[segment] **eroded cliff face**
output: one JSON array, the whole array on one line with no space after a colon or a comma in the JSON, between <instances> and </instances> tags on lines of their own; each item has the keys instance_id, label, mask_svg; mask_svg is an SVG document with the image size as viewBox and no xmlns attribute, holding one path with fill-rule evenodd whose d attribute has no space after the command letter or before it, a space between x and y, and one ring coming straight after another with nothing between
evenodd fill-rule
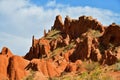
<instances>
[{"instance_id":1,"label":"eroded cliff face","mask_svg":"<svg viewBox=\"0 0 120 80\"><path fill-rule=\"evenodd\" d=\"M110 45L108 44L113 44L115 46L119 46L120 44L120 25L118 25L114 23L110 25L106 28L104 35L101 37L101 41L103 45L107 47L108 46Z\"/></svg>"},{"instance_id":2,"label":"eroded cliff face","mask_svg":"<svg viewBox=\"0 0 120 80\"><path fill-rule=\"evenodd\" d=\"M55 29L59 30L64 33L69 35L71 39L75 39L79 37L80 37L80 35L86 32L90 29L97 30L101 32L102 34L104 32L104 28L100 22L98 22L95 18L94 20L91 16L85 17L87 16L82 16L78 18L80 19L71 19L71 18L67 16L65 19L64 24L63 22L60 15L59 14L56 18L55 22L53 26L53 29Z\"/></svg>"},{"instance_id":3,"label":"eroded cliff face","mask_svg":"<svg viewBox=\"0 0 120 80\"><path fill-rule=\"evenodd\" d=\"M0 79L20 80L31 74L31 70L35 71L34 75L38 76L33 79L35 79L38 77L42 80L46 80L46 77L50 77L61 76L64 72L75 73L81 73L87 70L83 67L79 67L83 65L83 61L94 61L104 65L104 64L111 65L117 62L120 58L120 25L114 24L108 25L110 26L105 27L99 22L95 19L94 20L91 16L85 17L87 16L82 16L77 19L71 19L71 18L67 16L64 21L62 21L62 17L59 15L57 15L54 24L51 29L48 32L44 31L44 35L42 38L38 39L32 38L32 45L30 49L26 55L22 57L14 55L8 48L4 47L1 52L0 55L0 76L3 76Z\"/></svg>"},{"instance_id":4,"label":"eroded cliff face","mask_svg":"<svg viewBox=\"0 0 120 80\"><path fill-rule=\"evenodd\" d=\"M8 70L7 69L9 64L9 60L11 56L12 58L13 54L7 47L3 47L1 52L0 55L0 80L9 79L7 72Z\"/></svg>"}]
</instances>

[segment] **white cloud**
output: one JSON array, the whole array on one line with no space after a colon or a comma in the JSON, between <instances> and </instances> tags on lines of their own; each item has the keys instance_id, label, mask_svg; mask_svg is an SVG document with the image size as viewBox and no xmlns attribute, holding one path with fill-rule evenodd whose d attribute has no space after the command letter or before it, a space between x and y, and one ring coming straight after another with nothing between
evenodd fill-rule
<instances>
[{"instance_id":1,"label":"white cloud","mask_svg":"<svg viewBox=\"0 0 120 80\"><path fill-rule=\"evenodd\" d=\"M56 15L60 14L64 17L63 18L67 15L68 15L72 18L77 18L82 15L89 15L94 17L95 18L96 18L105 25L111 24L113 22L119 23L120 25L120 14L112 12L113 11L103 9L95 8L87 6L85 7L77 6L77 7L66 5L56 3L56 1L54 0L47 3L46 4L45 6L38 6L34 4L30 3L30 0L0 0L0 48L5 45L9 47L15 52L13 53L25 54L25 52L27 52L29 47L31 43L30 43L32 35L36 35L34 36L38 38L41 37L43 34L43 30L46 29L50 29L50 28L53 24ZM16 43L17 41L17 45Z\"/></svg>"},{"instance_id":2,"label":"white cloud","mask_svg":"<svg viewBox=\"0 0 120 80\"><path fill-rule=\"evenodd\" d=\"M66 11L66 14L70 15L70 17L75 18L77 18L82 15L93 16L93 18L97 18L98 22L99 21L104 25L108 25L112 23L113 22L120 23L120 14L112 12L113 11L102 9L96 8L85 6L87 7L83 7L79 6L80 7L68 7L63 9L63 13L64 15Z\"/></svg>"},{"instance_id":3,"label":"white cloud","mask_svg":"<svg viewBox=\"0 0 120 80\"><path fill-rule=\"evenodd\" d=\"M10 49L14 54L25 55L23 54L28 52L31 45L31 41L32 42L30 39L17 36L9 34L2 32L0 32L0 38L1 36L0 42L2 44L0 45L4 45L3 46L2 46L0 46L0 49L2 49L2 47L4 46L9 48L10 48Z\"/></svg>"},{"instance_id":4,"label":"white cloud","mask_svg":"<svg viewBox=\"0 0 120 80\"><path fill-rule=\"evenodd\" d=\"M51 1L45 5L48 7L52 7L56 6L56 1L54 0L52 1Z\"/></svg>"},{"instance_id":5,"label":"white cloud","mask_svg":"<svg viewBox=\"0 0 120 80\"><path fill-rule=\"evenodd\" d=\"M49 1L46 5L46 7L58 8L62 8L70 6L68 4L66 5L61 4L57 3L56 4L56 0L53 0Z\"/></svg>"}]
</instances>

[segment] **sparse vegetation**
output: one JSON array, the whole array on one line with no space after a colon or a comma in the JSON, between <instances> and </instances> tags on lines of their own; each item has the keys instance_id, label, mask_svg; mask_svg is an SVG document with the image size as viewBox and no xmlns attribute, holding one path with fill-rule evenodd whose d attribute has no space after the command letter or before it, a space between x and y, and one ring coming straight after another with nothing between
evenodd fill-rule
<instances>
[{"instance_id":1,"label":"sparse vegetation","mask_svg":"<svg viewBox=\"0 0 120 80\"><path fill-rule=\"evenodd\" d=\"M99 32L101 31L90 29L88 31L88 35L92 35L90 36L97 38L102 36L103 35Z\"/></svg>"},{"instance_id":2,"label":"sparse vegetation","mask_svg":"<svg viewBox=\"0 0 120 80\"><path fill-rule=\"evenodd\" d=\"M51 39L49 40L53 39L57 39L60 35L60 31L55 29L53 30L51 30L47 35L45 38L47 39Z\"/></svg>"},{"instance_id":3,"label":"sparse vegetation","mask_svg":"<svg viewBox=\"0 0 120 80\"><path fill-rule=\"evenodd\" d=\"M54 77L50 79L47 80L116 80L112 78L114 77L112 77L106 74L108 72L112 70L113 68L113 66L104 66L100 65L96 62L83 61L85 62L83 63L85 67L87 70L88 71L79 74L77 73L73 75L72 73L67 73L63 75L62 75L59 77Z\"/></svg>"},{"instance_id":4,"label":"sparse vegetation","mask_svg":"<svg viewBox=\"0 0 120 80\"><path fill-rule=\"evenodd\" d=\"M51 54L50 58L58 54L63 53L63 54L67 51L73 48L75 44L73 43L75 42L71 42L70 44L64 47L59 47L55 49L51 52L49 53Z\"/></svg>"},{"instance_id":5,"label":"sparse vegetation","mask_svg":"<svg viewBox=\"0 0 120 80\"><path fill-rule=\"evenodd\" d=\"M86 72L81 74L80 77L81 78L77 80L113 80L112 77L105 75L105 72L100 68L98 67L96 68L92 71L89 73Z\"/></svg>"},{"instance_id":6,"label":"sparse vegetation","mask_svg":"<svg viewBox=\"0 0 120 80\"><path fill-rule=\"evenodd\" d=\"M115 71L120 71L120 61L119 61L113 65L114 72Z\"/></svg>"},{"instance_id":7,"label":"sparse vegetation","mask_svg":"<svg viewBox=\"0 0 120 80\"><path fill-rule=\"evenodd\" d=\"M34 80L35 71L31 70L30 69L30 74L28 76L23 79L24 80Z\"/></svg>"},{"instance_id":8,"label":"sparse vegetation","mask_svg":"<svg viewBox=\"0 0 120 80\"><path fill-rule=\"evenodd\" d=\"M100 66L101 65L97 62L90 61L87 61L83 62L83 63L88 72L90 72L94 70L96 68Z\"/></svg>"},{"instance_id":9,"label":"sparse vegetation","mask_svg":"<svg viewBox=\"0 0 120 80\"><path fill-rule=\"evenodd\" d=\"M65 46L63 51L65 52L71 49L75 46L75 43L73 42L72 41L69 45Z\"/></svg>"},{"instance_id":10,"label":"sparse vegetation","mask_svg":"<svg viewBox=\"0 0 120 80\"><path fill-rule=\"evenodd\" d=\"M58 48L57 48L51 52L50 51L50 55L51 53L50 58L58 54L63 53L61 52L65 49L62 47L63 48L60 47Z\"/></svg>"},{"instance_id":11,"label":"sparse vegetation","mask_svg":"<svg viewBox=\"0 0 120 80\"><path fill-rule=\"evenodd\" d=\"M94 62L84 61L83 63L85 67L87 70L88 71L78 74L79 73L74 74L70 73L66 73L58 77L51 77L46 80L117 80L115 79L111 76L107 75L107 72L114 70L115 71L119 71L120 69L120 64L118 63L115 64L111 66L106 66L108 65L104 66L100 65L96 62ZM30 72L31 74L22 80L34 80L34 76L35 72L31 70Z\"/></svg>"},{"instance_id":12,"label":"sparse vegetation","mask_svg":"<svg viewBox=\"0 0 120 80\"><path fill-rule=\"evenodd\" d=\"M77 73L77 74L72 75L72 73L70 74L71 73L67 73L59 77L54 77L50 79L47 80L114 80L116 79L112 79L114 78L106 74L107 72L111 70L111 65L110 67L108 66L104 67L100 65L96 62L87 63L89 62L87 61L85 61L84 64L87 69L87 71L80 74Z\"/></svg>"}]
</instances>

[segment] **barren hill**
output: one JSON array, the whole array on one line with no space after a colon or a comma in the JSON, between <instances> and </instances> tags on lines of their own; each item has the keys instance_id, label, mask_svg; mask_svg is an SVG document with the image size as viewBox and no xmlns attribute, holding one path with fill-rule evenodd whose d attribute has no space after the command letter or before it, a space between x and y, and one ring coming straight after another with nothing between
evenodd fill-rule
<instances>
[{"instance_id":1,"label":"barren hill","mask_svg":"<svg viewBox=\"0 0 120 80\"><path fill-rule=\"evenodd\" d=\"M32 38L32 44L29 51L27 52L25 56L18 56L13 54L8 48L4 47L3 48L0 54L0 80L22 80L20 79L27 80L56 80L54 79L61 80L72 80L91 80L95 80L99 79L101 80L105 80L111 77L115 80L120 80L120 29L120 25L113 23L112 24L108 26L104 26L98 21L90 16L82 16L77 19L72 19L68 16L67 15L63 23L62 18L59 14L55 20L54 24L51 29L52 30L47 30L49 31L44 30L44 36L39 39ZM112 73L114 75L109 75Z\"/></svg>"}]
</instances>

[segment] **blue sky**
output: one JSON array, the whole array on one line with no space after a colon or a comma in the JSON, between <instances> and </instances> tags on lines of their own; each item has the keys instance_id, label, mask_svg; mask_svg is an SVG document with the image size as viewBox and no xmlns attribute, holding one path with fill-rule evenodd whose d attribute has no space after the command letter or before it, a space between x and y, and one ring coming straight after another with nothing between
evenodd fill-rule
<instances>
[{"instance_id":1,"label":"blue sky","mask_svg":"<svg viewBox=\"0 0 120 80\"><path fill-rule=\"evenodd\" d=\"M72 6L84 6L82 7L89 6L99 8L112 10L112 11L120 13L120 7L119 9L120 5L120 0L76 0L78 1L72 0L56 0L56 4L57 3L61 4L66 5L66 4ZM48 1L55 1L53 0L31 0L31 2L39 6L42 6L40 5L45 6Z\"/></svg>"},{"instance_id":2,"label":"blue sky","mask_svg":"<svg viewBox=\"0 0 120 80\"><path fill-rule=\"evenodd\" d=\"M99 21L104 25L108 25L114 22L118 24L120 24L120 1L118 0L75 0L77 1L73 0L0 0L0 50L4 46L8 47L14 54L23 55L24 55L28 52L31 45L31 41L32 35L35 35L35 38L39 38L42 37L44 28L45 29L50 29L54 22L55 18L55 16L59 14L62 15L64 21L65 16L67 15L71 17L72 18L77 18L82 15L91 16Z\"/></svg>"}]
</instances>

